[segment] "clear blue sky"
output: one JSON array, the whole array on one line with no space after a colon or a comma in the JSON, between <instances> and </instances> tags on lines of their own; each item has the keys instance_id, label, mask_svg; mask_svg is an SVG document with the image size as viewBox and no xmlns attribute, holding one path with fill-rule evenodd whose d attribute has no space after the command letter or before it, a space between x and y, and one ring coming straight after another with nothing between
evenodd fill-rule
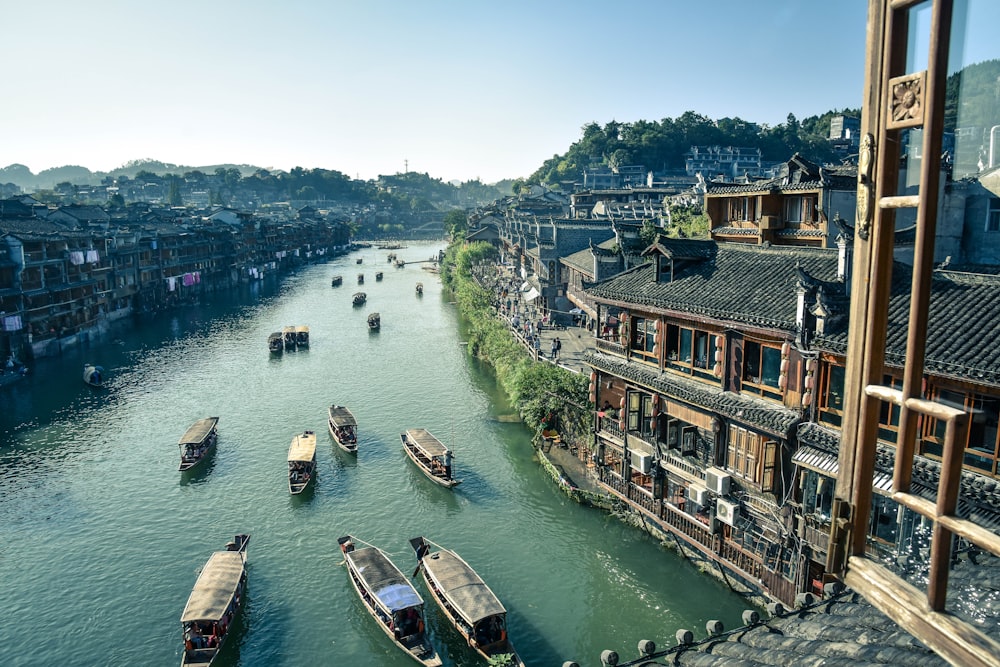
<instances>
[{"instance_id":1,"label":"clear blue sky","mask_svg":"<svg viewBox=\"0 0 1000 667\"><path fill-rule=\"evenodd\" d=\"M165 2L93 0L8 0L1 14L4 26L0 55L6 73L4 101L0 106L0 167L19 162L36 171L69 163L104 171L144 157L187 166L235 163L285 170L295 167L334 169L364 179L411 170L445 180L481 178L484 182L527 176L580 138L584 124L675 118L689 109L713 118L732 116L775 126L792 113L801 118L861 104L867 0L636 0L632 2L517 0L173 0Z\"/></svg>"}]
</instances>

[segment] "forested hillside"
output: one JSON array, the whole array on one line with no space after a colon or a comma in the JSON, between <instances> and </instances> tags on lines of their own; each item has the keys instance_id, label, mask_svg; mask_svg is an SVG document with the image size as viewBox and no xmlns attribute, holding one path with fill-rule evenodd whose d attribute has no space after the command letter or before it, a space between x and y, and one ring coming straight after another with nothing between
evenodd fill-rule
<instances>
[{"instance_id":1,"label":"forested hillside","mask_svg":"<svg viewBox=\"0 0 1000 667\"><path fill-rule=\"evenodd\" d=\"M675 119L665 118L660 121L638 121L631 123L610 122L602 127L596 122L582 127L582 138L570 146L566 154L553 156L528 178L528 182L552 184L580 180L585 168L603 165L614 167L628 165L644 165L648 170L664 171L684 168L685 153L693 146L726 146L760 148L764 161L777 161L786 159L797 152L811 160L822 163L836 158L828 139L831 119L835 115L860 116L860 109L846 109L832 111L800 121L790 113L786 122L773 127L744 120L738 117L713 119L690 110Z\"/></svg>"}]
</instances>

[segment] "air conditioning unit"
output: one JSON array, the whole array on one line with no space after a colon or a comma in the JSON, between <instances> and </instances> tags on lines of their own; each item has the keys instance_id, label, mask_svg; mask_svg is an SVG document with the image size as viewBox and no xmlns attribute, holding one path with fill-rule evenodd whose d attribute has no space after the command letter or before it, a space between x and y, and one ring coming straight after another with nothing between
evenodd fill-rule
<instances>
[{"instance_id":1,"label":"air conditioning unit","mask_svg":"<svg viewBox=\"0 0 1000 667\"><path fill-rule=\"evenodd\" d=\"M687 488L687 500L704 507L708 500L708 491L704 486L693 484Z\"/></svg>"},{"instance_id":2,"label":"air conditioning unit","mask_svg":"<svg viewBox=\"0 0 1000 667\"><path fill-rule=\"evenodd\" d=\"M721 496L725 496L729 493L731 480L731 476L727 473L717 468L711 467L705 470L706 477L705 480L707 488L714 493Z\"/></svg>"},{"instance_id":3,"label":"air conditioning unit","mask_svg":"<svg viewBox=\"0 0 1000 667\"><path fill-rule=\"evenodd\" d=\"M631 461L631 467L643 474L650 474L652 463L652 455L636 451L630 451Z\"/></svg>"},{"instance_id":4,"label":"air conditioning unit","mask_svg":"<svg viewBox=\"0 0 1000 667\"><path fill-rule=\"evenodd\" d=\"M779 216L771 215L764 215L760 217L759 226L760 230L777 230L783 228L783 223Z\"/></svg>"},{"instance_id":5,"label":"air conditioning unit","mask_svg":"<svg viewBox=\"0 0 1000 667\"><path fill-rule=\"evenodd\" d=\"M728 501L719 497L716 504L716 515L717 519L731 526L735 526L739 513L739 503L735 501Z\"/></svg>"}]
</instances>

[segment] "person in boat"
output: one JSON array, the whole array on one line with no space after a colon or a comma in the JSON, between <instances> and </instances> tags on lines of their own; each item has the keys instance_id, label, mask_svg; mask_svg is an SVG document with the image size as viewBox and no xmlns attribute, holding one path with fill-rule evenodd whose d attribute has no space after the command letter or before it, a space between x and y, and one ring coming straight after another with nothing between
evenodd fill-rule
<instances>
[{"instance_id":1,"label":"person in boat","mask_svg":"<svg viewBox=\"0 0 1000 667\"><path fill-rule=\"evenodd\" d=\"M444 473L446 477L450 478L452 473L452 455L450 451L446 451L444 455Z\"/></svg>"}]
</instances>

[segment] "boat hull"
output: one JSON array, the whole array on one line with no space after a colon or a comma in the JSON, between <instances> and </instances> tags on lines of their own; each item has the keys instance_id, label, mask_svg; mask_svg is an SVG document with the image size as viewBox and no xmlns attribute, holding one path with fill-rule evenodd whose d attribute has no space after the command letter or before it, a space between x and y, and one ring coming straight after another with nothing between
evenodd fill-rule
<instances>
[{"instance_id":1,"label":"boat hull","mask_svg":"<svg viewBox=\"0 0 1000 667\"><path fill-rule=\"evenodd\" d=\"M376 623L395 645L412 658L426 667L439 667L443 664L438 654L427 640L425 634L422 641L414 642L409 645L397 639L390 625L383 618L384 612L375 605L374 601L376 594L365 586L365 580L350 553L344 549L346 539L350 544L352 539L348 536L340 539L352 586L368 614L374 619ZM402 573L398 576L404 580Z\"/></svg>"},{"instance_id":2,"label":"boat hull","mask_svg":"<svg viewBox=\"0 0 1000 667\"><path fill-rule=\"evenodd\" d=\"M182 623L185 627L185 643L180 663L181 667L210 667L228 644L228 640L241 616L244 604L247 581L246 561L247 557L247 544L251 535L243 534L235 537L234 541L228 544L226 551L238 553L240 566L238 580L232 592L232 608L230 612L217 618L182 619ZM193 641L205 639L203 634L194 635L188 634L188 624L208 625L214 628L222 627L222 632L212 646L195 646ZM212 559L204 567L210 567ZM193 601L189 598L188 606ZM189 611L186 606L185 614ZM194 590L192 596L196 595Z\"/></svg>"},{"instance_id":3,"label":"boat hull","mask_svg":"<svg viewBox=\"0 0 1000 667\"><path fill-rule=\"evenodd\" d=\"M455 479L447 475L435 472L431 467L429 463L424 461L424 457L420 454L418 449L409 439L407 434L403 433L400 437L405 452L410 460L430 479L437 484L446 488L452 488L460 483L460 480Z\"/></svg>"},{"instance_id":4,"label":"boat hull","mask_svg":"<svg viewBox=\"0 0 1000 667\"><path fill-rule=\"evenodd\" d=\"M503 635L490 638L480 635L479 642L476 638L476 631L472 626L469 619L461 616L442 591L440 584L436 581L433 562L436 557L447 556L451 563L459 563L466 574L460 578L464 587L473 581L478 582L495 601L492 593L474 570L453 551L441 548L436 553L432 553L423 538L414 538L411 543L418 554L419 568L427 590L449 622L464 639L469 646L488 662L502 655L510 657L501 667L523 667L523 663L506 634L506 611L502 609L497 599L495 604L499 607L497 616L500 620Z\"/></svg>"}]
</instances>

